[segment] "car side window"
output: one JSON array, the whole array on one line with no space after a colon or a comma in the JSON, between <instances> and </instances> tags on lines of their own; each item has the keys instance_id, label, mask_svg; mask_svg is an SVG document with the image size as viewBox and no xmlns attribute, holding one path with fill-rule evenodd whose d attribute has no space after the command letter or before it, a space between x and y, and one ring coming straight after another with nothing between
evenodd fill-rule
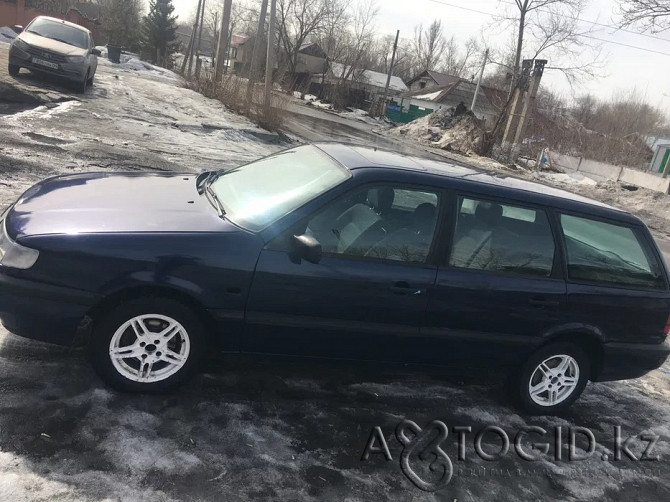
<instances>
[{"instance_id":1,"label":"car side window","mask_svg":"<svg viewBox=\"0 0 670 502\"><path fill-rule=\"evenodd\" d=\"M555 250L555 243L546 213L542 210L527 208L474 198L460 197L459 201L456 226L449 264L459 268L500 272L532 276L549 277L552 272Z\"/></svg>"},{"instance_id":2,"label":"car side window","mask_svg":"<svg viewBox=\"0 0 670 502\"><path fill-rule=\"evenodd\" d=\"M631 227L613 224L582 217L561 214L560 221L566 244L569 278L573 280L614 284L618 285L658 289L665 289L665 283L661 270L661 266L645 244Z\"/></svg>"},{"instance_id":3,"label":"car side window","mask_svg":"<svg viewBox=\"0 0 670 502\"><path fill-rule=\"evenodd\" d=\"M424 190L386 186L377 186L353 191L320 211L308 220L305 233L317 239L321 244L324 253L363 257L415 263L425 263L427 259L435 233L439 202L439 193Z\"/></svg>"}]
</instances>

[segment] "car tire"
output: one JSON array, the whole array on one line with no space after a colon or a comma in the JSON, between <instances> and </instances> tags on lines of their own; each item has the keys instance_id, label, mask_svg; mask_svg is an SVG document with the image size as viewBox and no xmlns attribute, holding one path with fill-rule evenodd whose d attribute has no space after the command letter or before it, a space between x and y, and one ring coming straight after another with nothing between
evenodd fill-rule
<instances>
[{"instance_id":1,"label":"car tire","mask_svg":"<svg viewBox=\"0 0 670 502\"><path fill-rule=\"evenodd\" d=\"M88 80L87 85L90 86L88 87L93 86L94 80L94 76L91 76Z\"/></svg>"},{"instance_id":2,"label":"car tire","mask_svg":"<svg viewBox=\"0 0 670 502\"><path fill-rule=\"evenodd\" d=\"M162 392L170 390L181 383L194 373L204 352L206 338L201 322L191 309L173 299L156 297L135 299L118 305L102 315L99 321L95 320L91 339L88 347L90 360L94 369L105 383L118 390L129 392Z\"/></svg>"},{"instance_id":3,"label":"car tire","mask_svg":"<svg viewBox=\"0 0 670 502\"><path fill-rule=\"evenodd\" d=\"M8 64L8 72L10 76L15 77L19 75L20 70L20 66L11 64Z\"/></svg>"},{"instance_id":4,"label":"car tire","mask_svg":"<svg viewBox=\"0 0 670 502\"><path fill-rule=\"evenodd\" d=\"M79 83L77 87L77 91L81 94L85 94L86 91L88 86L89 77L89 73L88 71L83 81Z\"/></svg>"},{"instance_id":5,"label":"car tire","mask_svg":"<svg viewBox=\"0 0 670 502\"><path fill-rule=\"evenodd\" d=\"M589 359L581 348L574 344L557 342L543 347L530 356L513 382L512 389L516 395L522 408L532 415L555 415L565 410L576 401L584 389L589 379L590 373L590 363Z\"/></svg>"}]
</instances>

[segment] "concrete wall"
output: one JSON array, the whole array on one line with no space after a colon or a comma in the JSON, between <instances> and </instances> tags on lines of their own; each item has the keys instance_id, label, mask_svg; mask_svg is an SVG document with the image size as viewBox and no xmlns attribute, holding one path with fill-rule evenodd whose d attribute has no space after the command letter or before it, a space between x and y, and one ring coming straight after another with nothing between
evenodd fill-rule
<instances>
[{"instance_id":1,"label":"concrete wall","mask_svg":"<svg viewBox=\"0 0 670 502\"><path fill-rule=\"evenodd\" d=\"M658 173L653 173L604 163L592 160L577 157L551 153L550 155L552 166L564 171L577 171L588 177L597 181L601 181L610 180L645 188L667 194L670 190L670 178L664 178Z\"/></svg>"}]
</instances>

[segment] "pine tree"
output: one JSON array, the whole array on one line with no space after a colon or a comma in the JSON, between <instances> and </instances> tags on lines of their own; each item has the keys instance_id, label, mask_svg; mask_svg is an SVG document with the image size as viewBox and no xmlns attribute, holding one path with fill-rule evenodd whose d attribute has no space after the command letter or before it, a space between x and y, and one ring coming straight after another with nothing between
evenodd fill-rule
<instances>
[{"instance_id":1,"label":"pine tree","mask_svg":"<svg viewBox=\"0 0 670 502\"><path fill-rule=\"evenodd\" d=\"M170 55L177 51L178 47L177 37L176 33L177 29L176 16L173 15L174 7L171 0L151 0L148 14L144 17L143 24L143 44L146 51L151 62L162 66L168 65Z\"/></svg>"}]
</instances>

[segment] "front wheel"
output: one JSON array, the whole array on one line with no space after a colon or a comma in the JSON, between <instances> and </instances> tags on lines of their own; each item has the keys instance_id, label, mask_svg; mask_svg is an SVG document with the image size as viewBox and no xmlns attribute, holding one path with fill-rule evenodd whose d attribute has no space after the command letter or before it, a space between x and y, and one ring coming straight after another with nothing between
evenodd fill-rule
<instances>
[{"instance_id":1,"label":"front wheel","mask_svg":"<svg viewBox=\"0 0 670 502\"><path fill-rule=\"evenodd\" d=\"M118 306L102 316L100 322L95 324L89 350L93 368L107 384L119 390L135 392L159 392L173 388L193 373L203 352L204 336L201 324L189 308L171 299L148 298L133 300Z\"/></svg>"},{"instance_id":2,"label":"front wheel","mask_svg":"<svg viewBox=\"0 0 670 502\"><path fill-rule=\"evenodd\" d=\"M516 393L520 399L520 403L525 410L534 415L552 415L565 410L580 396L588 381L590 372L589 359L578 346L568 343L553 343L538 350L525 363L515 382Z\"/></svg>"},{"instance_id":3,"label":"front wheel","mask_svg":"<svg viewBox=\"0 0 670 502\"><path fill-rule=\"evenodd\" d=\"M8 64L8 72L10 76L14 77L18 76L20 70L20 66L11 64Z\"/></svg>"}]
</instances>

